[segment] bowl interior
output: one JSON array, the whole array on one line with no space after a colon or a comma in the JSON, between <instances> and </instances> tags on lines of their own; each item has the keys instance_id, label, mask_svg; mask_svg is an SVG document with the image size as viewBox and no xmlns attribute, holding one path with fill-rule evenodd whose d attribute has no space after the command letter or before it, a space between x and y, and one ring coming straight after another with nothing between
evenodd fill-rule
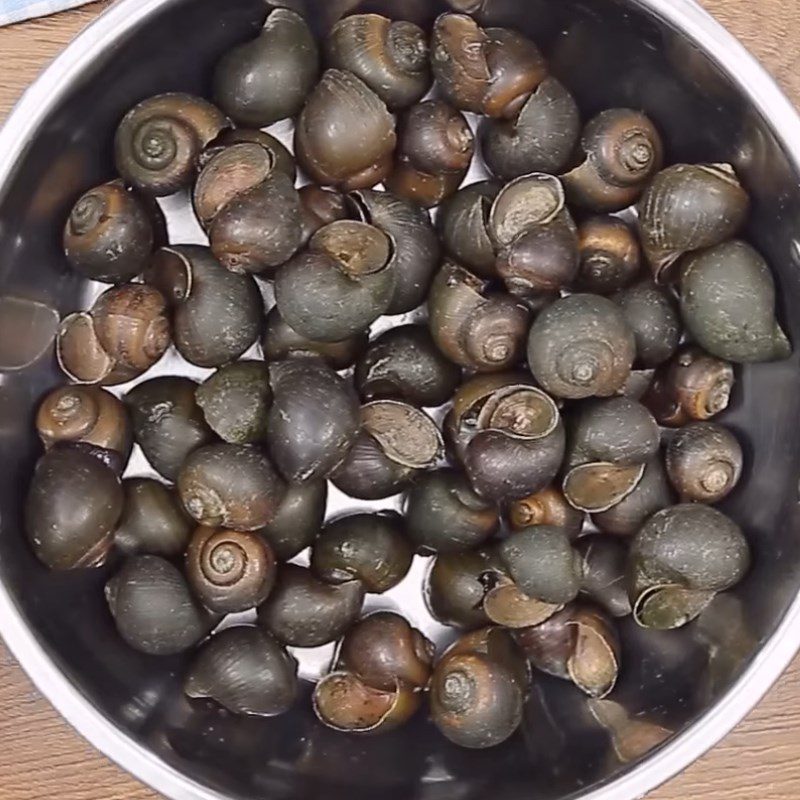
<instances>
[{"instance_id":1,"label":"bowl interior","mask_svg":"<svg viewBox=\"0 0 800 800\"><path fill-rule=\"evenodd\" d=\"M734 402L722 420L740 436L746 452L746 478L723 508L743 525L755 552L755 565L746 582L733 593L717 599L699 621L681 632L657 634L624 625L623 678L611 701L587 701L564 682L538 677L520 734L498 749L474 753L451 746L424 719L384 737L356 738L328 732L315 721L308 702L275 720L236 719L210 706L185 702L179 688L185 660L148 658L128 650L117 637L101 594L107 570L51 575L34 560L22 534L20 507L39 447L31 431L34 408L44 392L61 380L50 350L30 367L0 371L0 575L30 628L81 693L117 727L189 778L231 797L348 800L376 797L463 800L491 795L499 800L549 800L580 795L636 766L652 746L687 727L722 697L781 620L800 583L800 513L797 501L800 448L800 374L796 360L739 369ZM120 117L135 102L154 93L176 90L207 93L214 61L229 45L255 35L264 15L263 0L168 0L82 71L67 94L53 105L0 194L0 357L4 368L26 360L21 350L53 321L48 307L63 315L83 305L89 288L68 270L60 249L61 226L70 206L85 189L113 175L111 136ZM781 317L794 344L800 343L799 182L769 127L735 85L678 33L632 4L606 0L486 0L487 20L528 32L549 54L554 71L576 95L586 118L610 105L643 108L666 135L668 161L731 161L755 200L749 237L768 257L779 285ZM441 7L430 0L382 0L359 6L428 24ZM345 0L308 0L309 17L320 32L336 12L359 4ZM188 213L187 197L167 200L173 234L183 232Z\"/></svg>"}]
</instances>

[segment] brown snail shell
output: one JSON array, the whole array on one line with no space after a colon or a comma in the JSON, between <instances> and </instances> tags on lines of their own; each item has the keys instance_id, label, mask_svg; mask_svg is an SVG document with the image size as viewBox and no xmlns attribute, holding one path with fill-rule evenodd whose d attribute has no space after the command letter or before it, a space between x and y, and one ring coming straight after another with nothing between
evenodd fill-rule
<instances>
[{"instance_id":1,"label":"brown snail shell","mask_svg":"<svg viewBox=\"0 0 800 800\"><path fill-rule=\"evenodd\" d=\"M328 492L328 485L325 480L307 482L300 484L289 484L285 495L271 523L259 531L268 543L280 561L288 561L312 544L321 530L325 516Z\"/></svg>"},{"instance_id":2,"label":"brown snail shell","mask_svg":"<svg viewBox=\"0 0 800 800\"><path fill-rule=\"evenodd\" d=\"M524 498L513 501L508 507L508 520L513 530L521 530L529 527L544 525L558 527L565 531L572 540L577 539L583 529L584 515L570 504L557 486L551 485Z\"/></svg>"},{"instance_id":3,"label":"brown snail shell","mask_svg":"<svg viewBox=\"0 0 800 800\"><path fill-rule=\"evenodd\" d=\"M348 217L348 210L345 196L337 191L309 184L298 190L300 205L301 245L305 246L313 235L321 228L331 223Z\"/></svg>"},{"instance_id":4,"label":"brown snail shell","mask_svg":"<svg viewBox=\"0 0 800 800\"><path fill-rule=\"evenodd\" d=\"M564 607L560 604L553 604L527 595L508 577L491 574L484 577L486 583L483 610L492 623L513 630L539 625L547 620Z\"/></svg>"},{"instance_id":5,"label":"brown snail shell","mask_svg":"<svg viewBox=\"0 0 800 800\"><path fill-rule=\"evenodd\" d=\"M406 21L393 21L377 14L356 14L344 18L335 24L326 41L327 62L332 67L353 73L375 92L392 111L406 107L419 101L427 92L432 82L426 34L417 24Z\"/></svg>"},{"instance_id":6,"label":"brown snail shell","mask_svg":"<svg viewBox=\"0 0 800 800\"><path fill-rule=\"evenodd\" d=\"M276 170L283 172L289 177L293 186L297 177L297 170L293 154L279 139L265 131L257 129L236 128L225 130L207 149L201 159L201 166L205 166L211 158L215 156L221 148L226 148L236 144L247 143L258 144L271 155Z\"/></svg>"},{"instance_id":7,"label":"brown snail shell","mask_svg":"<svg viewBox=\"0 0 800 800\"><path fill-rule=\"evenodd\" d=\"M576 285L581 291L599 294L608 294L624 288L633 282L641 271L641 249L635 231L619 218L612 216L591 216L581 223L578 229L580 256L580 267Z\"/></svg>"},{"instance_id":8,"label":"brown snail shell","mask_svg":"<svg viewBox=\"0 0 800 800\"><path fill-rule=\"evenodd\" d=\"M143 271L155 247L165 243L165 221L158 207L133 191L126 189L122 181L117 180L95 187L81 196L73 207L65 227L63 239L66 257L71 266L87 278L110 283L123 283L134 278Z\"/></svg>"},{"instance_id":9,"label":"brown snail shell","mask_svg":"<svg viewBox=\"0 0 800 800\"><path fill-rule=\"evenodd\" d=\"M696 501L713 504L723 499L735 488L742 474L743 455L741 446L732 432L720 425L710 422L694 422L677 431L667 447L666 466L670 481L679 493L682 502Z\"/></svg>"},{"instance_id":10,"label":"brown snail shell","mask_svg":"<svg viewBox=\"0 0 800 800\"><path fill-rule=\"evenodd\" d=\"M204 99L187 94L169 93L147 98L129 111L120 124L115 137L115 159L118 172L127 183L148 194L159 196L169 195L192 183L202 150L231 124L223 113Z\"/></svg>"},{"instance_id":11,"label":"brown snail shell","mask_svg":"<svg viewBox=\"0 0 800 800\"><path fill-rule=\"evenodd\" d=\"M529 313L526 307L509 295L501 293L489 293L487 282L449 261L441 269L434 280L428 300L429 322L433 338L440 350L451 360L461 366L481 372L502 371L515 364L522 356L529 323Z\"/></svg>"},{"instance_id":12,"label":"brown snail shell","mask_svg":"<svg viewBox=\"0 0 800 800\"><path fill-rule=\"evenodd\" d=\"M59 442L83 442L119 452L126 461L132 446L132 433L130 419L123 403L108 391L94 386L64 386L50 392L40 404L36 419L36 428L44 446L48 449Z\"/></svg>"},{"instance_id":13,"label":"brown snail shell","mask_svg":"<svg viewBox=\"0 0 800 800\"><path fill-rule=\"evenodd\" d=\"M186 570L189 583L198 599L210 610L221 613L235 613L255 608L265 600L274 586L277 570L275 555L264 539L257 534L201 526L194 532L186 553Z\"/></svg>"},{"instance_id":14,"label":"brown snail shell","mask_svg":"<svg viewBox=\"0 0 800 800\"><path fill-rule=\"evenodd\" d=\"M580 164L562 177L569 200L573 204L598 212L618 211L634 203L663 163L663 144L659 133L649 118L642 113L631 109L619 108L604 111L589 122L583 132L581 144L585 158Z\"/></svg>"},{"instance_id":15,"label":"brown snail shell","mask_svg":"<svg viewBox=\"0 0 800 800\"><path fill-rule=\"evenodd\" d=\"M384 184L388 190L398 196L409 200L425 209L431 209L440 204L455 193L461 185L464 179L465 173L443 173L432 175L420 171L415 168L407 160L399 160L395 164L391 172L384 180Z\"/></svg>"},{"instance_id":16,"label":"brown snail shell","mask_svg":"<svg viewBox=\"0 0 800 800\"><path fill-rule=\"evenodd\" d=\"M371 187L382 181L390 172L396 140L394 119L378 96L362 81L351 73L329 68L311 94L298 120L295 132L295 152L299 163L315 182L325 185L335 185L347 190Z\"/></svg>"},{"instance_id":17,"label":"brown snail shell","mask_svg":"<svg viewBox=\"0 0 800 800\"><path fill-rule=\"evenodd\" d=\"M748 213L750 201L731 166L727 164L695 165L679 164L665 169L656 176L641 199L638 217L641 241L655 278L659 282L673 278L670 268L683 253L717 245L733 237L741 227Z\"/></svg>"},{"instance_id":18,"label":"brown snail shell","mask_svg":"<svg viewBox=\"0 0 800 800\"><path fill-rule=\"evenodd\" d=\"M111 385L127 382L132 377L126 369L116 369L113 361L103 348L97 336L93 320L89 312L77 312L67 316L61 321L56 336L55 350L59 367L70 381L77 384L94 385L98 384Z\"/></svg>"},{"instance_id":19,"label":"brown snail shell","mask_svg":"<svg viewBox=\"0 0 800 800\"><path fill-rule=\"evenodd\" d=\"M582 571L581 594L589 598L607 611L612 617L619 618L629 616L632 612L626 585L626 572L628 549L623 542L612 537L596 534L581 538L575 546L582 558Z\"/></svg>"},{"instance_id":20,"label":"brown snail shell","mask_svg":"<svg viewBox=\"0 0 800 800\"><path fill-rule=\"evenodd\" d=\"M629 375L635 358L635 338L621 311L612 301L599 296L584 294L575 294L556 301L537 317L531 329L528 344L528 361L534 376L544 389L554 396L569 399L579 399L593 396L608 397L621 389Z\"/></svg>"}]
</instances>

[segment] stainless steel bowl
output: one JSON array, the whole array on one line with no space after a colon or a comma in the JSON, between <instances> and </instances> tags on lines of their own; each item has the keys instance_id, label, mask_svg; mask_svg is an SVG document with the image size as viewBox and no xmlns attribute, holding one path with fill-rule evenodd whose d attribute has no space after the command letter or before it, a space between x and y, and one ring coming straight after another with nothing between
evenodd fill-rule
<instances>
[{"instance_id":1,"label":"stainless steel bowl","mask_svg":"<svg viewBox=\"0 0 800 800\"><path fill-rule=\"evenodd\" d=\"M0 496L0 633L39 688L83 735L129 771L173 800L360 798L446 800L492 797L496 800L624 800L639 797L701 756L748 712L785 668L800 645L800 508L798 504L800 384L797 356L785 363L744 368L727 421L745 442L748 476L726 509L744 524L756 553L755 567L743 587L717 600L697 623L678 633L655 634L625 626L623 679L611 702L586 702L566 684L542 678L529 704L522 734L498 749L473 754L450 746L424 721L385 737L358 739L322 730L305 705L276 720L238 720L205 705L189 705L179 692L183 659L151 659L129 651L116 636L102 599L103 571L51 575L35 562L21 534L20 505L37 451L31 425L36 400L60 378L49 353L28 366L37 336L47 339L56 315L78 307L88 290L66 267L60 251L60 227L70 205L85 188L111 175L111 134L120 117L136 100L163 90L205 91L214 61L225 48L254 34L263 15L264 0L122 0L79 37L27 92L0 134ZM770 259L780 285L784 322L797 346L800 335L800 120L776 86L743 48L691 0L484 0L487 19L527 31L548 50L556 73L575 91L587 116L611 104L643 107L665 132L671 161L733 161L756 202L749 234ZM433 0L375 0L364 5L430 17L440 8ZM321 27L338 0L308 0L310 18Z\"/></svg>"}]
</instances>

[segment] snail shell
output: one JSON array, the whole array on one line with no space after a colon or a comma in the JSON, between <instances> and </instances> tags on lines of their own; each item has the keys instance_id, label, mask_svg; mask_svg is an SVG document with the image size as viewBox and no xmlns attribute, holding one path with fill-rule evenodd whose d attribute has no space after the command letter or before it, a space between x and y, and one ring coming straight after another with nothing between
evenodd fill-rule
<instances>
[{"instance_id":1,"label":"snail shell","mask_svg":"<svg viewBox=\"0 0 800 800\"><path fill-rule=\"evenodd\" d=\"M146 99L129 111L120 124L115 137L115 157L117 169L125 182L150 195L163 196L171 194L192 184L202 150L231 124L223 113L204 99L181 93L168 93Z\"/></svg>"},{"instance_id":2,"label":"snail shell","mask_svg":"<svg viewBox=\"0 0 800 800\"><path fill-rule=\"evenodd\" d=\"M580 539L575 546L582 558L582 570L581 593L605 609L612 617L619 618L629 616L632 611L626 587L626 572L628 549L624 543L615 538L601 535L590 535Z\"/></svg>"},{"instance_id":3,"label":"snail shell","mask_svg":"<svg viewBox=\"0 0 800 800\"><path fill-rule=\"evenodd\" d=\"M528 360L535 379L552 395L569 399L577 399L595 396L607 397L621 389L629 375L635 356L635 337L619 308L607 298L585 294L576 294L556 301L538 316L531 329L528 344Z\"/></svg>"},{"instance_id":4,"label":"snail shell","mask_svg":"<svg viewBox=\"0 0 800 800\"><path fill-rule=\"evenodd\" d=\"M571 540L578 539L583 529L584 515L570 504L560 490L554 484L524 498L516 500L509 504L508 513L509 522L513 530L521 530L529 527L545 525L558 527L565 531Z\"/></svg>"},{"instance_id":5,"label":"snail shell","mask_svg":"<svg viewBox=\"0 0 800 800\"><path fill-rule=\"evenodd\" d=\"M493 574L484 575L485 587L485 595L482 607L492 623L511 630L540 625L562 609L564 605L551 603L526 595L508 576Z\"/></svg>"},{"instance_id":6,"label":"snail shell","mask_svg":"<svg viewBox=\"0 0 800 800\"><path fill-rule=\"evenodd\" d=\"M89 312L78 312L66 316L60 323L56 336L55 348L58 365L67 378L74 383L88 385L113 385L126 382L133 377L127 369L116 368L112 359L102 346L97 336L93 320Z\"/></svg>"},{"instance_id":7,"label":"snail shell","mask_svg":"<svg viewBox=\"0 0 800 800\"><path fill-rule=\"evenodd\" d=\"M599 294L608 294L624 288L634 281L641 271L641 250L636 233L622 220L613 216L591 216L581 223L578 230L580 257L580 266L576 285L581 291Z\"/></svg>"},{"instance_id":8,"label":"snail shell","mask_svg":"<svg viewBox=\"0 0 800 800\"><path fill-rule=\"evenodd\" d=\"M394 168L384 181L386 188L395 195L405 198L426 209L431 209L440 204L455 193L461 185L464 179L465 173L441 173L434 175L422 172L413 167L409 161L401 159L395 162Z\"/></svg>"},{"instance_id":9,"label":"snail shell","mask_svg":"<svg viewBox=\"0 0 800 800\"><path fill-rule=\"evenodd\" d=\"M248 143L257 144L270 154L275 169L284 173L289 177L293 186L297 177L297 170L293 154L280 140L263 130L243 128L227 129L207 148L201 161L202 166L206 165L209 159L214 157L221 148L227 148L235 144Z\"/></svg>"},{"instance_id":10,"label":"snail shell","mask_svg":"<svg viewBox=\"0 0 800 800\"><path fill-rule=\"evenodd\" d=\"M321 228L331 223L348 217L348 210L345 196L337 191L320 187L313 184L309 184L298 190L300 205L301 243L304 247L313 235Z\"/></svg>"},{"instance_id":11,"label":"snail shell","mask_svg":"<svg viewBox=\"0 0 800 800\"><path fill-rule=\"evenodd\" d=\"M268 543L280 561L289 561L313 543L322 528L327 504L328 486L326 481L321 480L288 485L286 493L271 523L259 531Z\"/></svg>"},{"instance_id":12,"label":"snail shell","mask_svg":"<svg viewBox=\"0 0 800 800\"><path fill-rule=\"evenodd\" d=\"M426 33L417 25L407 21L393 21L377 14L355 14L338 21L326 40L327 63L332 67L353 73L375 92L392 111L406 107L419 101L427 92L432 82Z\"/></svg>"}]
</instances>

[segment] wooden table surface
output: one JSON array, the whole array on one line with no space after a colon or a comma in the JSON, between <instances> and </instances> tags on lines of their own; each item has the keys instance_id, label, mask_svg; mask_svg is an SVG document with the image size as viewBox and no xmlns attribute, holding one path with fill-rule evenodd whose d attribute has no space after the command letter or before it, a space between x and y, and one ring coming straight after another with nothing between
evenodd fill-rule
<instances>
[{"instance_id":1,"label":"wooden table surface","mask_svg":"<svg viewBox=\"0 0 800 800\"><path fill-rule=\"evenodd\" d=\"M36 691L25 675L0 643L0 799L5 800L42 800L53 797L63 800L154 800L155 795L99 754L72 730ZM800 657L762 703L728 738L689 770L651 795L649 800L795 800L800 799ZM785 0L702 0L705 7L733 32L764 63L794 101L800 105L800 4ZM0 29L0 117L5 115L19 95L45 65L70 42L74 35L111 3L104 0L81 9Z\"/></svg>"}]
</instances>

